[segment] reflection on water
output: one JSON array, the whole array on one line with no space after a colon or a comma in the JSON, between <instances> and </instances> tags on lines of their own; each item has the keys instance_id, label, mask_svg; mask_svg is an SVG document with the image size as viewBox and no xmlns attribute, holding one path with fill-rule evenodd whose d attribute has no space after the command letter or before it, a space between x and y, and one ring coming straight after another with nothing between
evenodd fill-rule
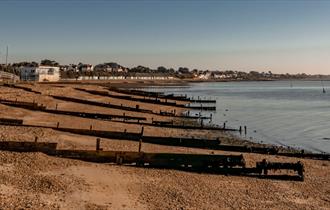
<instances>
[{"instance_id":1,"label":"reflection on water","mask_svg":"<svg viewBox=\"0 0 330 210\"><path fill-rule=\"evenodd\" d=\"M196 97L201 96L212 97L217 99L217 110L213 115L213 123L222 125L225 121L229 126L237 128L246 125L248 129L247 137L259 142L272 143L297 147L319 152L330 152L330 81L323 81L326 93L322 93L322 85L321 81L272 81L270 82L240 82L194 83L188 88L174 87L153 89L159 91L164 91L168 93L183 94ZM207 112L203 114L209 115Z\"/></svg>"}]
</instances>

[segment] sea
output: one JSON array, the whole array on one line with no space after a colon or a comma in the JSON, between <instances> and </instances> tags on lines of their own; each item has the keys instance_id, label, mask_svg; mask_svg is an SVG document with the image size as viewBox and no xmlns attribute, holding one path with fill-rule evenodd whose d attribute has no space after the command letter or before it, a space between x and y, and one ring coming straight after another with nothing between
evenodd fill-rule
<instances>
[{"instance_id":1,"label":"sea","mask_svg":"<svg viewBox=\"0 0 330 210\"><path fill-rule=\"evenodd\" d=\"M247 126L247 131L246 136L243 131L242 137L255 142L275 144L315 152L323 152L330 153L330 81L291 81L269 81L247 82L243 81L237 82L214 82L192 83L186 86L154 87L147 88L150 91L159 91L167 93L173 93L177 95L185 95L196 98L207 99L216 99L216 104L203 104L203 106L216 106L216 111L203 111L200 115L207 116L212 115L212 119L209 123L221 126L226 122L226 127L237 128ZM190 114L199 114L200 111L196 111ZM239 135L237 131L235 135Z\"/></svg>"}]
</instances>

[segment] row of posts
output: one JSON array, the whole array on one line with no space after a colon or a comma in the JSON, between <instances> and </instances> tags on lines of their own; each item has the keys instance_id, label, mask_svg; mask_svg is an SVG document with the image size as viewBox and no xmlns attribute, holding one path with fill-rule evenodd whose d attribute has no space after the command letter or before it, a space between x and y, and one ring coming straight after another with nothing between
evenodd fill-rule
<instances>
[{"instance_id":1,"label":"row of posts","mask_svg":"<svg viewBox=\"0 0 330 210\"><path fill-rule=\"evenodd\" d=\"M141 152L142 146L142 139L144 131L144 126L143 128L142 126L141 131L139 142L138 152ZM102 139L98 138L96 140L96 151L101 151L103 150L100 145L101 144L101 140ZM37 142L38 138L39 137L35 137L35 142Z\"/></svg>"}]
</instances>

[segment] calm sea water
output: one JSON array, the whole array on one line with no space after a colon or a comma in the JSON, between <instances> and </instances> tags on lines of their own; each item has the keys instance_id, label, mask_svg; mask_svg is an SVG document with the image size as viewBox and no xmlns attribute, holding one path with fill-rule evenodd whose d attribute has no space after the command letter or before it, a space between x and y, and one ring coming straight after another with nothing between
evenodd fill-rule
<instances>
[{"instance_id":1,"label":"calm sea water","mask_svg":"<svg viewBox=\"0 0 330 210\"><path fill-rule=\"evenodd\" d=\"M187 87L150 88L149 90L162 91L167 93L184 94L195 97L200 96L204 96L217 99L216 105L217 109L213 114L213 118L212 123L222 125L225 121L227 126L235 128L246 125L247 127L247 138L257 142L271 143L280 145L291 146L316 152L326 152L330 153L330 81L323 81L326 93L322 93L322 83L318 81L268 81L266 82L238 82L194 83ZM209 115L209 112L203 112L202 115Z\"/></svg>"}]
</instances>

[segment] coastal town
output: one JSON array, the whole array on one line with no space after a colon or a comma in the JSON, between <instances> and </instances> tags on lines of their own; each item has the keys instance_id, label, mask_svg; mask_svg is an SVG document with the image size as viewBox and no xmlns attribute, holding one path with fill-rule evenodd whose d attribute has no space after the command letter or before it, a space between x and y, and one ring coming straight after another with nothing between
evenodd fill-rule
<instances>
[{"instance_id":1,"label":"coastal town","mask_svg":"<svg viewBox=\"0 0 330 210\"><path fill-rule=\"evenodd\" d=\"M176 69L160 66L155 69L139 65L131 68L126 67L114 62L107 62L95 65L82 63L65 65L60 64L54 60L44 59L40 63L34 62L23 62L8 64L0 64L0 71L11 73L18 76L22 81L36 81L41 82L65 80L108 80L117 79L136 80L140 79L145 80L171 80L178 79L190 81L259 81L282 80L326 80L330 79L330 75L308 75L304 73L298 74L276 74L269 71L257 72L259 71L246 71L224 70L206 70L190 69L186 67L180 67Z\"/></svg>"}]
</instances>

